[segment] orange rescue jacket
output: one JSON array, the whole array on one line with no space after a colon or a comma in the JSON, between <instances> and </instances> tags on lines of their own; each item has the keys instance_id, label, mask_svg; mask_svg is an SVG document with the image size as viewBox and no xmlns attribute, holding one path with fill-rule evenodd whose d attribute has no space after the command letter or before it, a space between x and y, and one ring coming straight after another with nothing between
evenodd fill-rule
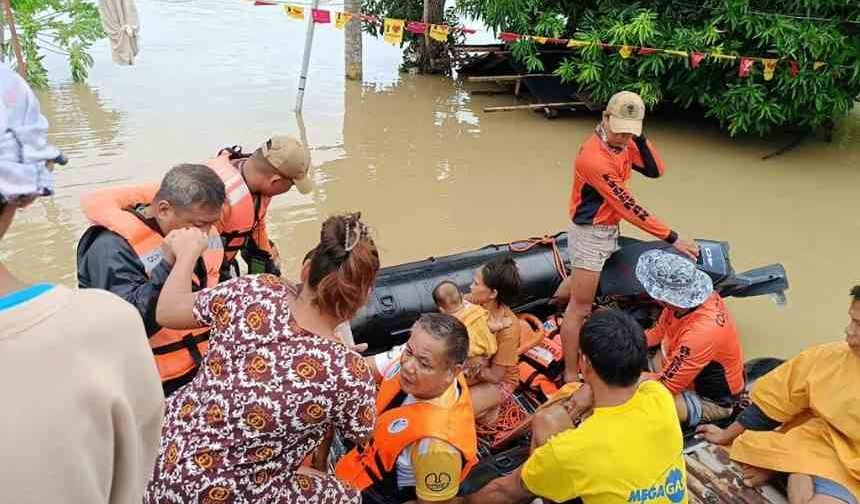
<instances>
[{"instance_id":1,"label":"orange rescue jacket","mask_svg":"<svg viewBox=\"0 0 860 504\"><path fill-rule=\"evenodd\" d=\"M338 463L335 471L338 478L360 491L382 481L386 475L395 470L395 464L400 453L410 445L428 437L436 438L447 442L459 450L464 460L460 481L464 480L477 461L477 440L472 402L466 381L462 375L458 378L460 396L452 408L442 408L426 403L415 403L404 406L400 405L406 396L401 387L399 365L382 382L377 398L377 420L372 439L368 447L352 449Z\"/></svg>"},{"instance_id":2,"label":"orange rescue jacket","mask_svg":"<svg viewBox=\"0 0 860 504\"><path fill-rule=\"evenodd\" d=\"M95 225L101 226L123 237L136 253L148 275L161 262L162 256L161 248L164 238L134 214L118 206L99 204L106 201L124 201L131 202L128 206L151 202L151 193L145 185L128 188L112 188L99 190L84 196L82 202L87 218ZM178 330L160 328L149 340L162 381L167 382L194 372L208 349L209 328ZM217 231L213 228L210 234L210 248L205 251L202 258L206 268L206 279L193 278L196 288L211 287L217 284L223 256L223 247Z\"/></svg>"}]
</instances>

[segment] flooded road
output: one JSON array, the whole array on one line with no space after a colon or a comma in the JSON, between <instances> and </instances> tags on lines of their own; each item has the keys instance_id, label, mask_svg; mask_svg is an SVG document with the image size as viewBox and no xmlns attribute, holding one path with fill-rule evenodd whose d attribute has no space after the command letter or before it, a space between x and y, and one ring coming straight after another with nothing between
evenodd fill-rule
<instances>
[{"instance_id":1,"label":"flooded road","mask_svg":"<svg viewBox=\"0 0 860 504\"><path fill-rule=\"evenodd\" d=\"M343 81L343 33L330 26L318 26L305 102L304 125L312 152L317 193L305 196L292 192L275 200L269 214L271 233L281 248L287 275L295 276L299 259L314 245L322 218L343 210L361 210L376 230L385 265L564 230L572 159L594 125L595 117L567 117L552 121L527 111L485 114L481 107L511 104L512 96L471 96L469 86L443 78L399 75L400 50L373 39L365 39L365 82ZM0 249L0 259L28 280L44 279L74 285L75 243L87 224L77 206L81 193L99 187L159 179L174 163L203 160L225 145L242 144L249 150L276 131L300 136L301 129L292 111L304 37L304 24L290 20L277 7L254 7L240 1L162 2L147 0L139 4L142 23L141 53L136 67L113 66L105 41L93 48L96 64L87 85L72 85L62 58L48 56L53 88L39 97L52 126L52 140L70 156L71 164L57 171L57 195L21 214ZM637 179L632 184L639 199L684 235L729 241L738 271L776 262L785 264L791 283L788 306L780 309L768 299L735 300L730 303L743 333L747 356L771 355L790 356L807 345L842 338L850 286L859 281L860 222L855 214L860 177L860 111L856 110L837 127L832 144L809 140L799 148L765 162L759 158L782 147L788 139L732 140L712 126L660 116L647 121L646 130L667 161L668 173L660 180ZM624 233L643 236L628 225Z\"/></svg>"}]
</instances>

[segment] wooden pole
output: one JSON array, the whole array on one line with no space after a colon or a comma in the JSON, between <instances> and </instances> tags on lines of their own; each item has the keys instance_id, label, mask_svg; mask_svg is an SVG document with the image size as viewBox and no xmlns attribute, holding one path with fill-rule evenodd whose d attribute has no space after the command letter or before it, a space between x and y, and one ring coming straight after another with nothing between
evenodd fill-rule
<instances>
[{"instance_id":1,"label":"wooden pole","mask_svg":"<svg viewBox=\"0 0 860 504\"><path fill-rule=\"evenodd\" d=\"M362 81L363 77L363 65L362 58L363 46L360 16L361 8L361 0L345 0L344 7L345 11L353 15L353 19L345 25L345 77L350 80Z\"/></svg>"},{"instance_id":2,"label":"wooden pole","mask_svg":"<svg viewBox=\"0 0 860 504\"><path fill-rule=\"evenodd\" d=\"M544 103L534 104L516 105L506 106L486 107L482 109L485 112L514 111L515 110L534 110L546 108L556 108L571 107L584 106L584 102L558 102L554 103Z\"/></svg>"},{"instance_id":3,"label":"wooden pole","mask_svg":"<svg viewBox=\"0 0 860 504\"><path fill-rule=\"evenodd\" d=\"M15 25L13 12L12 12L10 0L3 0L3 4L5 15L4 17L10 29L11 36L11 40L16 57L17 63L17 69L22 78L26 79L27 73L27 66L22 53L20 44Z\"/></svg>"},{"instance_id":4,"label":"wooden pole","mask_svg":"<svg viewBox=\"0 0 860 504\"><path fill-rule=\"evenodd\" d=\"M467 77L467 82L491 82L514 81L519 81L520 79L532 77L554 77L554 74L547 73L543 74L533 74L511 75L485 76L473 76Z\"/></svg>"}]
</instances>

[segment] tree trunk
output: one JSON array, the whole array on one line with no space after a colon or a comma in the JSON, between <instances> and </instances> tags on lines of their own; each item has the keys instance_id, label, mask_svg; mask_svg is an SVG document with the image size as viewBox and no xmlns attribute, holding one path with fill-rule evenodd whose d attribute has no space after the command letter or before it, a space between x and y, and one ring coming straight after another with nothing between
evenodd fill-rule
<instances>
[{"instance_id":1,"label":"tree trunk","mask_svg":"<svg viewBox=\"0 0 860 504\"><path fill-rule=\"evenodd\" d=\"M361 81L363 78L363 66L362 59L363 55L361 23L359 19L361 8L361 0L345 0L345 11L350 13L354 16L353 20L347 23L345 30L345 74L347 79Z\"/></svg>"},{"instance_id":2,"label":"tree trunk","mask_svg":"<svg viewBox=\"0 0 860 504\"><path fill-rule=\"evenodd\" d=\"M422 73L443 73L449 70L449 62L447 56L447 44L432 40L429 36L430 24L444 24L444 10L445 0L424 0L424 16L423 20L427 27L427 31L423 39L420 43L419 51L420 57L418 67Z\"/></svg>"}]
</instances>

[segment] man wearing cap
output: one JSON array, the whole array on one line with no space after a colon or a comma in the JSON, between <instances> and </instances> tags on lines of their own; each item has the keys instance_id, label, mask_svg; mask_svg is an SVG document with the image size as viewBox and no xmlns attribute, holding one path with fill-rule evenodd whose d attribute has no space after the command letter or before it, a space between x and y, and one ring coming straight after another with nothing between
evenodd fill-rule
<instances>
[{"instance_id":1,"label":"man wearing cap","mask_svg":"<svg viewBox=\"0 0 860 504\"><path fill-rule=\"evenodd\" d=\"M604 262L618 249L619 223L623 219L673 246L692 258L698 256L698 247L693 241L680 238L677 232L668 227L637 202L627 187L632 169L650 178L660 177L664 171L664 164L656 150L641 132L646 106L636 93L624 91L615 94L610 100L595 131L582 146L574 163L574 174L569 206L570 229L568 236L569 251L573 270L570 280L562 287L561 298L569 297L561 332L565 358L565 382L577 381L579 332L584 320L590 314Z\"/></svg>"},{"instance_id":2,"label":"man wearing cap","mask_svg":"<svg viewBox=\"0 0 860 504\"><path fill-rule=\"evenodd\" d=\"M224 148L211 164L223 163L226 158L240 176L224 178L232 213L240 212L242 222L232 226L222 221L220 227L225 246L224 266L222 270L222 280L238 273L238 264L235 258L236 253L241 250L243 258L248 265L249 273L269 273L280 275L277 248L267 235L265 214L272 197L285 193L295 186L302 195L313 191L314 183L309 174L310 156L308 149L294 137L279 135L271 138L249 155L243 154L238 147Z\"/></svg>"},{"instance_id":3,"label":"man wearing cap","mask_svg":"<svg viewBox=\"0 0 860 504\"><path fill-rule=\"evenodd\" d=\"M673 393L679 419L687 428L727 418L731 415L744 387L744 360L737 329L721 296L714 291L711 278L686 258L665 250L651 250L640 255L635 272L637 278L651 298L664 308L654 327L646 331L648 347L661 346L651 365L651 377L661 382Z\"/></svg>"}]
</instances>

